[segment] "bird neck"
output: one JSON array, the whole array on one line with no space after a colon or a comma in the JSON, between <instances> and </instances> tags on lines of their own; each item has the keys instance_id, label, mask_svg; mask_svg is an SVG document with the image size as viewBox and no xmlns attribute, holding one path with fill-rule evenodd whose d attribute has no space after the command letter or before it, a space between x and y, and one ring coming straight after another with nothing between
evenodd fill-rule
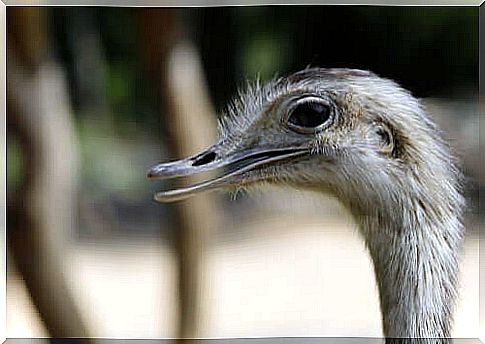
<instances>
[{"instance_id":1,"label":"bird neck","mask_svg":"<svg viewBox=\"0 0 485 344\"><path fill-rule=\"evenodd\" d=\"M388 338L444 338L450 336L451 318L457 290L457 276L458 272L457 253L462 234L459 216L450 216L450 211L435 209L434 216L430 216L430 207L436 204L426 204L426 200L420 199L411 206L407 204L391 204L370 215L356 215L373 261L380 297L384 335ZM396 208L402 213L396 215ZM444 339L440 339L439 343L445 343Z\"/></svg>"}]
</instances>

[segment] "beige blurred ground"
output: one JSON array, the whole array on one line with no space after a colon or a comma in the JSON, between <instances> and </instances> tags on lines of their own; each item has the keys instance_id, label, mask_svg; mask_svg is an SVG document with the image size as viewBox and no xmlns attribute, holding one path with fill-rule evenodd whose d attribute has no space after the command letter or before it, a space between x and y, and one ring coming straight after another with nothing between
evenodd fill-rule
<instances>
[{"instance_id":1,"label":"beige blurred ground","mask_svg":"<svg viewBox=\"0 0 485 344\"><path fill-rule=\"evenodd\" d=\"M377 294L370 262L352 221L344 210L333 200L310 194L271 190L251 197L252 211L244 210L244 202L234 201L231 205L236 212L240 206L244 221L228 217L224 222L224 227L215 236L207 257L204 291L207 315L201 322L201 337L313 336L381 336L381 330ZM174 254L161 243L133 239L105 244L82 244L73 246L67 275L86 319L96 336L120 338L161 338L175 336L174 314L176 305ZM455 337L478 337L479 275L478 246L477 229L470 228L462 255L460 300L457 308L454 332ZM18 276L9 273L7 291L7 337L38 337L46 334Z\"/></svg>"}]
</instances>

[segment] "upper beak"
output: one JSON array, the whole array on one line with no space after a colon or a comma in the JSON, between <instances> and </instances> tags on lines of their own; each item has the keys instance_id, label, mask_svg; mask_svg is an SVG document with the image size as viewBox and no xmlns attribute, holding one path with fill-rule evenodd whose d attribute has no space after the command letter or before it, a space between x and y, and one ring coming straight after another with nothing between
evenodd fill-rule
<instances>
[{"instance_id":1,"label":"upper beak","mask_svg":"<svg viewBox=\"0 0 485 344\"><path fill-rule=\"evenodd\" d=\"M226 167L226 171L218 174L215 178L196 184L186 187L156 193L155 200L161 202L170 202L184 199L198 193L227 186L240 184L244 181L243 177L245 173L255 169L259 166L269 164L286 159L294 158L306 154L309 150L306 148L284 148L268 149L246 150L228 154L224 154L221 145L214 145L203 152L187 159L158 164L150 169L147 176L152 180L158 180L186 176L190 176L201 172L217 170Z\"/></svg>"}]
</instances>

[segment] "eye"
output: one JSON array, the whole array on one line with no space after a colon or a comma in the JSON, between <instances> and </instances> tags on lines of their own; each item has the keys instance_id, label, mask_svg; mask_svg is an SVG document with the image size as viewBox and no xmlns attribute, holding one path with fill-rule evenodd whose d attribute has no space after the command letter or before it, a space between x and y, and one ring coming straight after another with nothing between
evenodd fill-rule
<instances>
[{"instance_id":1,"label":"eye","mask_svg":"<svg viewBox=\"0 0 485 344\"><path fill-rule=\"evenodd\" d=\"M289 112L287 119L287 124L290 129L302 133L313 133L326 127L330 124L334 116L333 108L321 98L309 97L298 101L294 107Z\"/></svg>"}]
</instances>

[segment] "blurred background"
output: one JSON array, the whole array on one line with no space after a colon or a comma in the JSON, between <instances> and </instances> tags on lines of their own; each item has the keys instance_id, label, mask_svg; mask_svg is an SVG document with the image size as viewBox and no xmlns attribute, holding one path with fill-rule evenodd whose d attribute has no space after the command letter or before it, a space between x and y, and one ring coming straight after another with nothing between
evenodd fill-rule
<instances>
[{"instance_id":1,"label":"blurred background","mask_svg":"<svg viewBox=\"0 0 485 344\"><path fill-rule=\"evenodd\" d=\"M152 200L154 192L171 186L170 182L148 183L145 171L155 163L193 154L216 139L216 120L239 86L258 76L264 80L312 66L368 69L395 80L420 98L444 131L462 160L467 180L466 195L470 205L465 220L468 232L461 256L461 292L455 318L454 337L477 337L479 305L478 246L478 192L485 187L485 181L479 179L478 102L478 8L469 7L261 6L208 8L7 7L7 221L8 257L7 288L7 337L101 337L124 338L294 336L381 336L380 312L372 268L352 218L334 199L301 191L274 189L251 195L209 194L171 205L157 204Z\"/></svg>"}]
</instances>

